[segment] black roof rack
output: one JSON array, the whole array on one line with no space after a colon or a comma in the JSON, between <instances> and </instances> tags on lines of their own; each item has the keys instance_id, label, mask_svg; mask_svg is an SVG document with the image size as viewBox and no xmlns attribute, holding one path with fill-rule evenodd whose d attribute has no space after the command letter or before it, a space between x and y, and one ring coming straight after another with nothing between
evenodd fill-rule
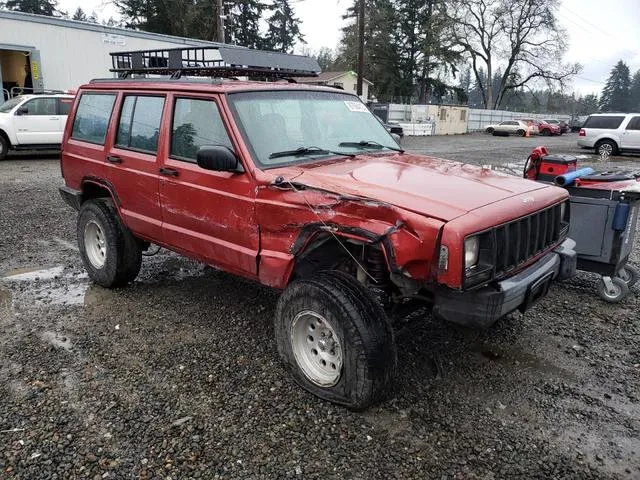
<instances>
[{"instance_id":1,"label":"black roof rack","mask_svg":"<svg viewBox=\"0 0 640 480\"><path fill-rule=\"evenodd\" d=\"M191 46L180 48L118 52L110 53L112 60L112 67L110 71L118 73L119 78L126 78L135 74L170 75L173 79L183 76L229 77L245 76L270 78L307 77L317 76L321 70L317 61L307 56L293 55L277 52L257 50L236 47L216 46L199 47Z\"/></svg>"}]
</instances>

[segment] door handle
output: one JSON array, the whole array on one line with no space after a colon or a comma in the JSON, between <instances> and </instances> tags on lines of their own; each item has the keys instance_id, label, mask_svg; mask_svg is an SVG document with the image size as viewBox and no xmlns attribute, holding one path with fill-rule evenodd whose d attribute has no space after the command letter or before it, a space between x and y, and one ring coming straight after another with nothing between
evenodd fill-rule
<instances>
[{"instance_id":1,"label":"door handle","mask_svg":"<svg viewBox=\"0 0 640 480\"><path fill-rule=\"evenodd\" d=\"M180 173L176 170L171 168L160 168L159 171L161 174L169 176L177 177L179 174Z\"/></svg>"},{"instance_id":2,"label":"door handle","mask_svg":"<svg viewBox=\"0 0 640 480\"><path fill-rule=\"evenodd\" d=\"M108 161L111 163L118 164L122 163L122 161L121 157L113 155L108 155L107 157L107 161Z\"/></svg>"},{"instance_id":3,"label":"door handle","mask_svg":"<svg viewBox=\"0 0 640 480\"><path fill-rule=\"evenodd\" d=\"M50 117L49 120L57 120L55 121L59 120L59 117Z\"/></svg>"}]
</instances>

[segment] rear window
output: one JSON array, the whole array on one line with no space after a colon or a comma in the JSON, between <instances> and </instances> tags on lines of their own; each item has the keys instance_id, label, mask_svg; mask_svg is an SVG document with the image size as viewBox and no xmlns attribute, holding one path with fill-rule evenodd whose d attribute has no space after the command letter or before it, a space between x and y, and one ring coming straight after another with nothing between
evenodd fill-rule
<instances>
[{"instance_id":1,"label":"rear window","mask_svg":"<svg viewBox=\"0 0 640 480\"><path fill-rule=\"evenodd\" d=\"M83 93L80 99L73 124L72 134L72 138L79 140L97 144L104 145L106 135L109 122L115 101L117 95L113 94Z\"/></svg>"},{"instance_id":2,"label":"rear window","mask_svg":"<svg viewBox=\"0 0 640 480\"><path fill-rule=\"evenodd\" d=\"M612 129L617 129L620 125L624 119L624 116L590 116L586 121L582 128L589 128Z\"/></svg>"}]
</instances>

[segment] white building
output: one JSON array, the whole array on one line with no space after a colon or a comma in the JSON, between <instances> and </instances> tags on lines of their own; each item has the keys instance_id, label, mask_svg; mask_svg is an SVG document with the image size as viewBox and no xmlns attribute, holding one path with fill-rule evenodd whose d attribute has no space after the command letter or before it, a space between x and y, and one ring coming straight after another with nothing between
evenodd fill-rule
<instances>
[{"instance_id":1,"label":"white building","mask_svg":"<svg viewBox=\"0 0 640 480\"><path fill-rule=\"evenodd\" d=\"M5 91L5 96L15 87L23 87L29 84L28 74L30 70L31 83L35 91L48 90L63 90L74 89L94 78L110 77L111 59L109 52L120 51L145 50L182 47L186 45L197 46L214 46L219 44L192 39L138 31L52 17L0 10L0 83Z\"/></svg>"},{"instance_id":2,"label":"white building","mask_svg":"<svg viewBox=\"0 0 640 480\"><path fill-rule=\"evenodd\" d=\"M357 82L358 76L356 72L350 71L342 71L338 72L323 72L317 77L304 77L296 78L297 83L306 84L321 85L338 87L349 93L356 94L357 92ZM367 101L369 97L369 87L374 84L365 78L363 81L363 93L361 97L363 101Z\"/></svg>"}]
</instances>

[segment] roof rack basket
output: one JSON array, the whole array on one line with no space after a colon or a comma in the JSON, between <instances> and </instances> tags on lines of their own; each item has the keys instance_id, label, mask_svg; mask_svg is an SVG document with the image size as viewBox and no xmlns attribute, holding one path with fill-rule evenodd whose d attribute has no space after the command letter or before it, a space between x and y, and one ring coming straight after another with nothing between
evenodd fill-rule
<instances>
[{"instance_id":1,"label":"roof rack basket","mask_svg":"<svg viewBox=\"0 0 640 480\"><path fill-rule=\"evenodd\" d=\"M228 77L249 76L275 79L293 77L313 77L318 75L321 70L317 61L311 57L228 46L215 46L199 47L191 46L180 48L118 52L110 53L112 60L112 67L109 71L118 73L119 78L127 78L135 74L170 75L173 79L183 76Z\"/></svg>"}]
</instances>

